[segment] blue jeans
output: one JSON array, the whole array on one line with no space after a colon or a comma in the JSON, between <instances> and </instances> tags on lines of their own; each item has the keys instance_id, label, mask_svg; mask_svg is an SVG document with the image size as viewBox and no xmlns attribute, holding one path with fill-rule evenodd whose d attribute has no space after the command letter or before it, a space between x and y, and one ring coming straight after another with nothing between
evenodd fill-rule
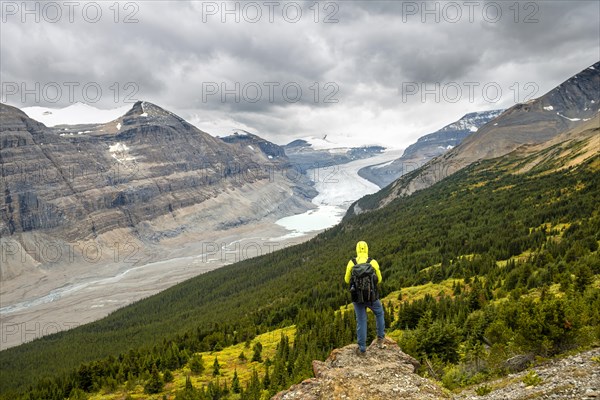
<instances>
[{"instance_id":1,"label":"blue jeans","mask_svg":"<svg viewBox=\"0 0 600 400\"><path fill-rule=\"evenodd\" d=\"M377 337L382 339L385 335L385 328L384 311L382 306L380 300L368 303L353 303L356 317L357 327L357 338L359 347L362 352L366 351L367 321L367 316L366 309L367 307L372 310L375 315L376 321Z\"/></svg>"}]
</instances>

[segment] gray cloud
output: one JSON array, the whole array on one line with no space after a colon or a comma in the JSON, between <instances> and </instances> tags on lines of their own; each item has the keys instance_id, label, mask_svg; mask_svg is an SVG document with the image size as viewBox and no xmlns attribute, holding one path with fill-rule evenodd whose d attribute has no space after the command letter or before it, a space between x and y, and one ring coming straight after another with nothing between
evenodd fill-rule
<instances>
[{"instance_id":1,"label":"gray cloud","mask_svg":"<svg viewBox=\"0 0 600 400\"><path fill-rule=\"evenodd\" d=\"M516 8L514 2L464 2L356 1L320 2L316 8L313 1L282 2L274 9L273 22L269 22L269 7L262 2L228 2L229 10L237 8L237 14L207 13L223 6L223 2L121 2L118 17L108 3L100 3L103 17L96 23L87 22L81 14L82 2L72 24L65 15L54 24L42 18L37 24L29 14L24 24L20 10L13 16L5 4L21 6L22 2L3 2L0 47L1 82L17 83L31 89L37 81L42 88L50 82L96 83L103 91L95 106L106 108L122 104L129 96L154 102L196 122L213 134L225 134L236 126L247 128L281 144L295 137L328 133L404 147L416 138L471 111L509 106L520 100L508 88L535 82L538 96L600 58L600 3L593 1L521 1ZM480 91L473 100L464 95L456 102L414 96L404 101L401 88L409 81L418 85L481 83L495 82L505 90L495 103L483 100ZM71 101L66 92L54 103L42 95L38 102L33 95L2 97L15 106L67 106ZM263 13L258 23L248 21L255 16L251 3ZM43 8L43 2L27 2L28 9ZM302 7L302 18L292 22L298 4ZM86 101L78 87L74 101ZM495 8L500 7L503 15L495 20ZM139 22L122 23L128 15ZM300 86L303 94L295 97L295 87ZM222 88L235 92L223 97ZM217 85L218 93L207 93ZM435 12L424 15L424 8ZM288 93L281 92L287 83ZM263 91L258 97L256 86Z\"/></svg>"}]
</instances>

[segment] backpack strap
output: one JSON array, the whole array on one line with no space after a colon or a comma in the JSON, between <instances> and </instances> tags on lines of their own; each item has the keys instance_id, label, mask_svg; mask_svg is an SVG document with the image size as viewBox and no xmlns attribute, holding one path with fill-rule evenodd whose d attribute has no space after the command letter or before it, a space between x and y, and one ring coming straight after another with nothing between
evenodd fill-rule
<instances>
[{"instance_id":1,"label":"backpack strap","mask_svg":"<svg viewBox=\"0 0 600 400\"><path fill-rule=\"evenodd\" d=\"M357 261L356 257L354 258L352 258L351 260L355 266L356 264L357 266ZM370 263L373 259L370 257L369 256L366 262L367 264L371 264Z\"/></svg>"}]
</instances>

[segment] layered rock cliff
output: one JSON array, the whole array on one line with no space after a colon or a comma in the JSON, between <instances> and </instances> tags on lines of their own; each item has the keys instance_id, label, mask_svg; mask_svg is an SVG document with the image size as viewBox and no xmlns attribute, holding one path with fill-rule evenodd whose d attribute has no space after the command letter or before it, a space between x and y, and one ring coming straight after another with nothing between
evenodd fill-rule
<instances>
[{"instance_id":1,"label":"layered rock cliff","mask_svg":"<svg viewBox=\"0 0 600 400\"><path fill-rule=\"evenodd\" d=\"M76 132L62 127L57 133L30 119L19 110L5 105L1 105L2 131L2 180L4 193L0 229L2 235L38 230L61 228L61 236L68 240L89 238L118 227L134 227L139 223L206 200L226 188L234 188L272 178L273 171L285 166L285 159L270 159L263 153L242 147L230 145L199 130L178 117L150 103L137 102L127 114L117 120Z\"/></svg>"}]
</instances>

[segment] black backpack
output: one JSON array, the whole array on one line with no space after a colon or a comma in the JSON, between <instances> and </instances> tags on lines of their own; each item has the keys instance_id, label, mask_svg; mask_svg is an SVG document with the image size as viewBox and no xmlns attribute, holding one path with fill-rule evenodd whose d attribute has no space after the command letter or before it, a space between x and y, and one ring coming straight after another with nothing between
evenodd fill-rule
<instances>
[{"instance_id":1,"label":"black backpack","mask_svg":"<svg viewBox=\"0 0 600 400\"><path fill-rule=\"evenodd\" d=\"M354 264L351 272L350 285L350 289L352 301L358 303L366 303L375 301L379 299L377 288L378 279L374 269L370 263L372 259L368 258L366 263L357 264L356 257L351 260Z\"/></svg>"}]
</instances>

